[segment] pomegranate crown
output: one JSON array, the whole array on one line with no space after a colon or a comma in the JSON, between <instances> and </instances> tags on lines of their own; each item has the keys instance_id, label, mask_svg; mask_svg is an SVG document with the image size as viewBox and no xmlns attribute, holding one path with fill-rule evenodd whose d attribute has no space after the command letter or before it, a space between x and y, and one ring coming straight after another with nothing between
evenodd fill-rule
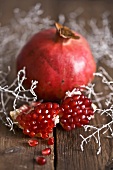
<instances>
[{"instance_id":1,"label":"pomegranate crown","mask_svg":"<svg viewBox=\"0 0 113 170\"><path fill-rule=\"evenodd\" d=\"M61 37L65 38L69 38L70 40L70 38L75 39L79 39L80 37L76 35L75 34L72 30L67 27L60 24L56 22L55 24L57 31Z\"/></svg>"}]
</instances>

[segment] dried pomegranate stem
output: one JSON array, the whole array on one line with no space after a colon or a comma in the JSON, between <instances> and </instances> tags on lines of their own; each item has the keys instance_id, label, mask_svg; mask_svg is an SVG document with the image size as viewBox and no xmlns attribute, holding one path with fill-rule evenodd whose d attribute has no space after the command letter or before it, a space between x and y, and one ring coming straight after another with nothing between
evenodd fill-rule
<instances>
[{"instance_id":1,"label":"dried pomegranate stem","mask_svg":"<svg viewBox=\"0 0 113 170\"><path fill-rule=\"evenodd\" d=\"M79 39L80 37L74 34L72 30L67 27L60 24L56 22L55 24L57 31L61 37L71 39L69 38L75 39Z\"/></svg>"}]
</instances>

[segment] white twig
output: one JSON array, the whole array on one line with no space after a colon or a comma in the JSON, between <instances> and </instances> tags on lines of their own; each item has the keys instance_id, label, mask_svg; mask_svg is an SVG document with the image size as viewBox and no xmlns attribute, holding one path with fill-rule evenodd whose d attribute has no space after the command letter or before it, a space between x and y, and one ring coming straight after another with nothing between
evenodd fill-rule
<instances>
[{"instance_id":1,"label":"white twig","mask_svg":"<svg viewBox=\"0 0 113 170\"><path fill-rule=\"evenodd\" d=\"M32 81L31 84L31 88L26 90L23 85L25 78L26 80L25 68L24 68L18 72L17 77L9 87L6 83L6 81L4 81L4 87L2 82L1 84L1 80L0 82L0 109L1 107L0 112L0 117L2 121L6 126L10 127L10 130L14 130L13 127L13 122L10 118L9 115L8 104L9 103L11 99L13 99L13 103L12 106L14 110L16 110L17 104L18 101L22 101L27 102L32 101L36 101L37 97L37 96L34 91L35 87L36 89L37 81ZM4 77L4 74L1 70L0 74L1 72L0 76L1 78ZM28 93L32 94L30 98Z\"/></svg>"}]
</instances>

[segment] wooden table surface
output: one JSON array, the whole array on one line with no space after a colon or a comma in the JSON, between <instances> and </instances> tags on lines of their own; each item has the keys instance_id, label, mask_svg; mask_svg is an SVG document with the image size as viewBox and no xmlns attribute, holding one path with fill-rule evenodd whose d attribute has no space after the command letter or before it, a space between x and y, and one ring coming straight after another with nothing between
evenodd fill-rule
<instances>
[{"instance_id":1,"label":"wooden table surface","mask_svg":"<svg viewBox=\"0 0 113 170\"><path fill-rule=\"evenodd\" d=\"M81 139L78 135L83 134L83 129L77 129L70 132L66 132L58 125L54 130L54 134L55 142L54 146L51 146L52 152L50 156L47 156L47 164L43 166L37 165L34 159L37 155L40 155L41 150L47 146L47 142L39 139L39 145L35 147L29 147L27 143L29 138L23 134L21 130L17 128L15 130L15 134L11 131L1 122L0 125L0 170L38 170L36 169L43 170L113 170L113 139L103 138L101 139L102 149L101 153L98 156L96 153L97 149L97 145L92 141L87 145L86 145L83 153L80 148ZM13 9L18 7L23 10L29 11L32 6L36 4L36 2L42 2L42 7L45 11L44 16L49 15L55 20L58 20L58 15L62 13L66 15L70 12L73 11L79 7L83 7L85 11L83 17L87 20L92 17L99 19L101 14L106 10L111 12L111 16L113 19L113 2L108 0L104 0L97 1L93 0L85 1L86 0L79 1L69 0L71 1L65 0L48 0L44 1L30 0L25 1L9 0L0 0L0 20L2 24L7 26L10 22L11 18L13 18ZM12 69L12 73L9 77L8 82L11 79L15 78L15 61L10 60L9 64ZM101 118L97 116L93 121L94 124L101 122ZM2 63L0 63L2 70L5 70L6 66L3 61ZM107 66L107 69L112 76L112 69ZM97 66L104 66L100 61ZM102 85L98 83L99 87L102 89ZM4 55L0 56L4 60ZM113 23L112 21L111 27ZM13 152L10 151L13 150ZM103 107L104 109L104 104Z\"/></svg>"}]
</instances>

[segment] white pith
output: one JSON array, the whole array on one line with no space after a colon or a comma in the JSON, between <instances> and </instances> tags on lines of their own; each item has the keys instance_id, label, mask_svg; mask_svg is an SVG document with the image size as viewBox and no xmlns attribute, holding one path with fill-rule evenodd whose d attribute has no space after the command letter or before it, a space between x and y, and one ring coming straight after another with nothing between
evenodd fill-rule
<instances>
[{"instance_id":1,"label":"white pith","mask_svg":"<svg viewBox=\"0 0 113 170\"><path fill-rule=\"evenodd\" d=\"M59 120L59 115L57 115L54 120L55 127L60 121Z\"/></svg>"}]
</instances>

